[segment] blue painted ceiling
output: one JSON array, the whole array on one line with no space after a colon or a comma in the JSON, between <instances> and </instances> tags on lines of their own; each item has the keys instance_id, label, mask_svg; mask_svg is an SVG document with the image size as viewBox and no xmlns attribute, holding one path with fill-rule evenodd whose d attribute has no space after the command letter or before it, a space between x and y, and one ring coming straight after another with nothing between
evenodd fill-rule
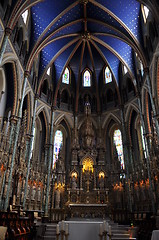
<instances>
[{"instance_id":1,"label":"blue painted ceiling","mask_svg":"<svg viewBox=\"0 0 159 240\"><path fill-rule=\"evenodd\" d=\"M112 72L114 80L119 85L119 66L120 62L126 65L132 78L136 76L133 59L134 46L138 51L142 51L142 38L140 22L141 7L139 2L135 0L99 0L79 1L69 0L65 1L49 0L45 0L31 8L32 24L31 46L30 51L37 47L39 43L44 47L40 54L40 76L42 76L50 65L54 63L56 74L56 83L58 82L63 72L64 68L68 65L74 73L75 79L77 82L82 71L87 67L96 74L96 80L99 81L101 72L104 66L108 65ZM82 56L82 64L79 63ZM84 49L83 56L82 55L82 49Z\"/></svg>"}]
</instances>

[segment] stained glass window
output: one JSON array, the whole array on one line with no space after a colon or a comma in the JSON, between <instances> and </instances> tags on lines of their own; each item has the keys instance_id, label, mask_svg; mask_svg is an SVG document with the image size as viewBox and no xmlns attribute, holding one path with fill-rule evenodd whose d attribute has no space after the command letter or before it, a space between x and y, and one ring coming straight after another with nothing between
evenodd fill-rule
<instances>
[{"instance_id":1,"label":"stained glass window","mask_svg":"<svg viewBox=\"0 0 159 240\"><path fill-rule=\"evenodd\" d=\"M60 148L63 142L63 136L62 131L58 130L57 130L55 134L54 140L54 144L53 159L53 169L55 166L55 164L58 158L58 155L60 151Z\"/></svg>"},{"instance_id":2,"label":"stained glass window","mask_svg":"<svg viewBox=\"0 0 159 240\"><path fill-rule=\"evenodd\" d=\"M26 10L22 15L23 20L26 25L28 14L28 10Z\"/></svg>"},{"instance_id":3,"label":"stained glass window","mask_svg":"<svg viewBox=\"0 0 159 240\"><path fill-rule=\"evenodd\" d=\"M142 11L144 22L145 24L146 22L146 21L148 17L149 13L149 8L148 10L147 6L142 5Z\"/></svg>"},{"instance_id":4,"label":"stained glass window","mask_svg":"<svg viewBox=\"0 0 159 240\"><path fill-rule=\"evenodd\" d=\"M147 19L147 18L149 14L149 10L145 5L144 7L144 11L146 19Z\"/></svg>"},{"instance_id":5,"label":"stained glass window","mask_svg":"<svg viewBox=\"0 0 159 240\"><path fill-rule=\"evenodd\" d=\"M143 130L143 127L141 125L141 136L143 149L145 158L147 158L147 155L145 146L145 142Z\"/></svg>"},{"instance_id":6,"label":"stained glass window","mask_svg":"<svg viewBox=\"0 0 159 240\"><path fill-rule=\"evenodd\" d=\"M62 79L62 83L69 84L69 70L70 69L66 68L63 75Z\"/></svg>"},{"instance_id":7,"label":"stained glass window","mask_svg":"<svg viewBox=\"0 0 159 240\"><path fill-rule=\"evenodd\" d=\"M112 82L112 75L108 66L105 68L105 82L106 84Z\"/></svg>"},{"instance_id":8,"label":"stained glass window","mask_svg":"<svg viewBox=\"0 0 159 240\"><path fill-rule=\"evenodd\" d=\"M84 73L83 78L83 86L86 87L90 87L91 85L91 76L89 71L87 69Z\"/></svg>"},{"instance_id":9,"label":"stained glass window","mask_svg":"<svg viewBox=\"0 0 159 240\"><path fill-rule=\"evenodd\" d=\"M121 164L121 168L125 169L123 168L125 168L124 164L123 149L122 140L121 131L118 129L114 131L113 139L117 150L118 158Z\"/></svg>"},{"instance_id":10,"label":"stained glass window","mask_svg":"<svg viewBox=\"0 0 159 240\"><path fill-rule=\"evenodd\" d=\"M51 68L49 67L47 70L47 75L50 75Z\"/></svg>"},{"instance_id":11,"label":"stained glass window","mask_svg":"<svg viewBox=\"0 0 159 240\"><path fill-rule=\"evenodd\" d=\"M124 65L124 73L125 75L128 71L127 67Z\"/></svg>"}]
</instances>

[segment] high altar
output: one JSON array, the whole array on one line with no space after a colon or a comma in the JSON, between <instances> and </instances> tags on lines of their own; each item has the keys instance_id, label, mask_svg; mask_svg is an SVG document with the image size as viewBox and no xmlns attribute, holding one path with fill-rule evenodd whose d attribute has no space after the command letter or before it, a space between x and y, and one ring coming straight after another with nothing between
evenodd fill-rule
<instances>
[{"instance_id":1,"label":"high altar","mask_svg":"<svg viewBox=\"0 0 159 240\"><path fill-rule=\"evenodd\" d=\"M85 104L85 116L82 124L78 130L75 122L74 132L74 136L72 144L72 155L71 164L67 170L64 163L63 154L63 150L61 149L54 171L56 172L56 176L54 201L54 205L55 209L62 207L67 208L70 214L70 217L93 217L91 218L100 217L104 218L107 212L108 215L109 209L109 188L110 178L108 178L107 163L105 159L105 149L103 144L101 140L101 132L96 133L94 129L93 120L91 113L91 107L88 100Z\"/></svg>"}]
</instances>

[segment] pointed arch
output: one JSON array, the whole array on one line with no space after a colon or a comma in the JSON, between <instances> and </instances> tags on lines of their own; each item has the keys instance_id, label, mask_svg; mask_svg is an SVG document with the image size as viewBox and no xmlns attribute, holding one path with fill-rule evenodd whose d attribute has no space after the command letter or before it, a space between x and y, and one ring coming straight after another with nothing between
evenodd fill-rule
<instances>
[{"instance_id":1,"label":"pointed arch","mask_svg":"<svg viewBox=\"0 0 159 240\"><path fill-rule=\"evenodd\" d=\"M69 127L73 127L73 123L72 118L69 118L64 114L60 115L61 116L58 115L55 119L54 123L55 127L55 130L60 124L61 126L62 121L64 121L68 129L69 136L71 137L71 128Z\"/></svg>"},{"instance_id":2,"label":"pointed arch","mask_svg":"<svg viewBox=\"0 0 159 240\"><path fill-rule=\"evenodd\" d=\"M128 106L127 110L126 108L125 121L128 122L129 122L132 110L137 111L135 112L139 113L139 110L137 104L133 103L130 103Z\"/></svg>"},{"instance_id":3,"label":"pointed arch","mask_svg":"<svg viewBox=\"0 0 159 240\"><path fill-rule=\"evenodd\" d=\"M45 141L46 145L48 141L49 127L49 120L50 118L48 110L44 105L40 104L37 109L36 114L37 117L42 111L44 118L45 121L46 135Z\"/></svg>"},{"instance_id":4,"label":"pointed arch","mask_svg":"<svg viewBox=\"0 0 159 240\"><path fill-rule=\"evenodd\" d=\"M106 130L108 126L110 121L113 120L115 121L113 122L115 122L120 125L121 125L121 121L120 118L113 113L109 113L104 120L102 125L102 129L105 129Z\"/></svg>"}]
</instances>

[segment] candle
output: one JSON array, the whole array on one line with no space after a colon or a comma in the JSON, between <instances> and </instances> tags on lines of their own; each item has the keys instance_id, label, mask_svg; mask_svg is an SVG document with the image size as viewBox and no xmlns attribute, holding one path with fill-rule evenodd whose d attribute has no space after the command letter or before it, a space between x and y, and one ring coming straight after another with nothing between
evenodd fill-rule
<instances>
[{"instance_id":1,"label":"candle","mask_svg":"<svg viewBox=\"0 0 159 240\"><path fill-rule=\"evenodd\" d=\"M99 232L101 236L103 232L103 227L101 223L100 225L100 231Z\"/></svg>"},{"instance_id":2,"label":"candle","mask_svg":"<svg viewBox=\"0 0 159 240\"><path fill-rule=\"evenodd\" d=\"M65 232L67 236L69 232L69 226L67 222L65 229Z\"/></svg>"},{"instance_id":3,"label":"candle","mask_svg":"<svg viewBox=\"0 0 159 240\"><path fill-rule=\"evenodd\" d=\"M56 234L58 235L60 233L59 228L59 224L57 224L56 229Z\"/></svg>"},{"instance_id":4,"label":"candle","mask_svg":"<svg viewBox=\"0 0 159 240\"><path fill-rule=\"evenodd\" d=\"M104 232L107 231L107 225L105 219L103 222L103 228Z\"/></svg>"},{"instance_id":5,"label":"candle","mask_svg":"<svg viewBox=\"0 0 159 240\"><path fill-rule=\"evenodd\" d=\"M109 226L109 235L111 235L111 226Z\"/></svg>"},{"instance_id":6,"label":"candle","mask_svg":"<svg viewBox=\"0 0 159 240\"><path fill-rule=\"evenodd\" d=\"M64 219L63 221L62 219L61 226L61 230L64 231L65 225Z\"/></svg>"}]
</instances>

